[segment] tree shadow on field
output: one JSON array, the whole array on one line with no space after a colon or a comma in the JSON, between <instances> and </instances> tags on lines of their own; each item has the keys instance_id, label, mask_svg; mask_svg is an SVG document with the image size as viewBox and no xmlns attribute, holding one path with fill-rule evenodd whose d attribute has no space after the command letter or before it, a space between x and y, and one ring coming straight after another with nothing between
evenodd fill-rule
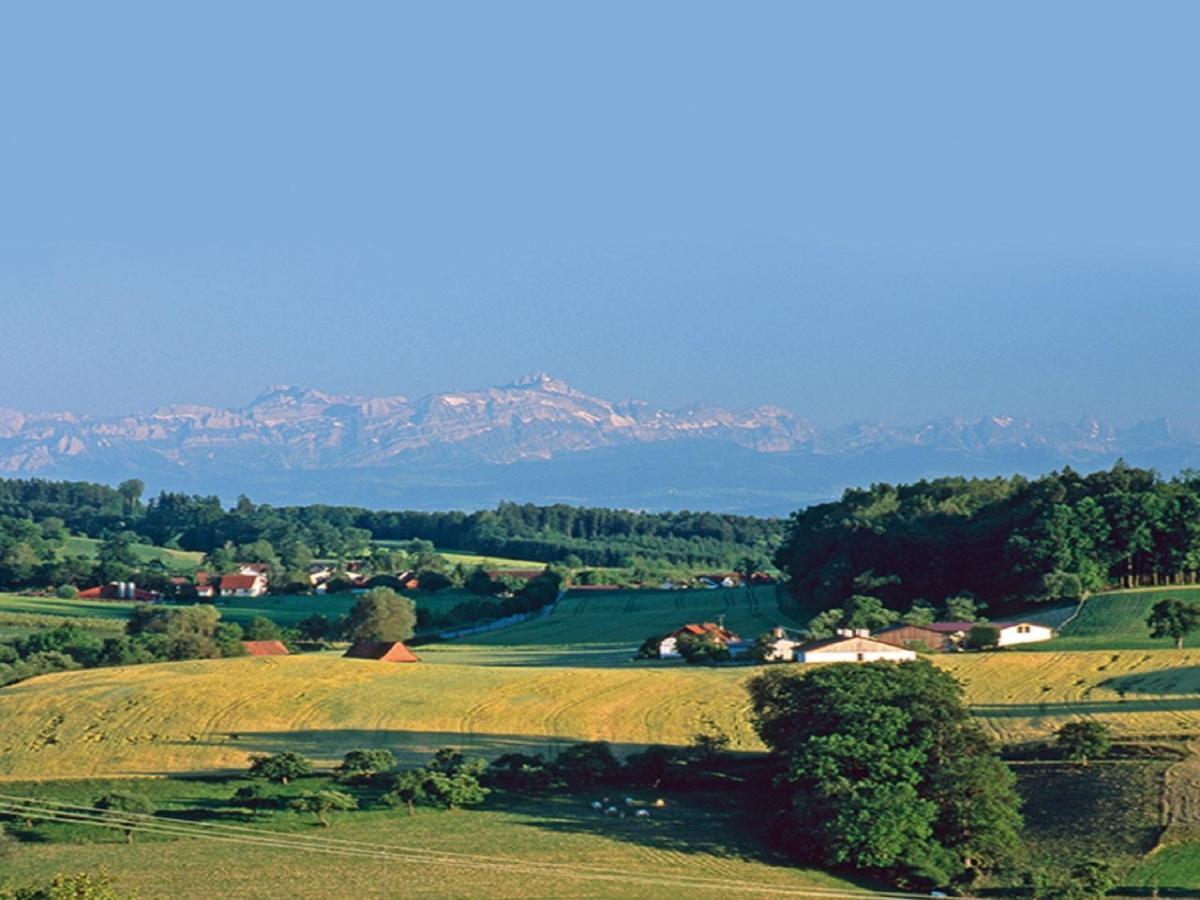
<instances>
[{"instance_id":1,"label":"tree shadow on field","mask_svg":"<svg viewBox=\"0 0 1200 900\"><path fill-rule=\"evenodd\" d=\"M424 765L440 748L451 747L460 750L469 756L478 756L490 761L506 753L519 752L553 758L568 745L582 741L587 738L505 733L474 733L467 731L414 731L391 729L302 729L283 732L229 732L212 734L195 741L178 741L191 747L209 745L252 754L270 754L291 751L321 763L338 761L350 750L369 748L387 749L393 753L401 766ZM614 743L613 749L619 756L644 749L645 745Z\"/></svg>"},{"instance_id":2,"label":"tree shadow on field","mask_svg":"<svg viewBox=\"0 0 1200 900\"><path fill-rule=\"evenodd\" d=\"M656 790L608 785L586 793L533 799L503 795L488 805L524 816L523 826L553 835L587 835L639 846L657 852L669 852L781 867L796 867L796 860L772 849L769 843L769 816L763 815L763 798L751 788L680 790ZM624 816L610 816L592 808L591 803L608 797ZM840 871L837 875L870 890L880 888L878 884ZM633 812L659 797L667 802L664 807L649 806L650 817L640 819ZM632 797L638 806L625 807L624 797Z\"/></svg>"},{"instance_id":3,"label":"tree shadow on field","mask_svg":"<svg viewBox=\"0 0 1200 900\"><path fill-rule=\"evenodd\" d=\"M1188 666L1150 672L1117 676L1101 682L1100 686L1117 692L1123 695L1128 693L1185 696L1200 696L1200 666Z\"/></svg>"}]
</instances>

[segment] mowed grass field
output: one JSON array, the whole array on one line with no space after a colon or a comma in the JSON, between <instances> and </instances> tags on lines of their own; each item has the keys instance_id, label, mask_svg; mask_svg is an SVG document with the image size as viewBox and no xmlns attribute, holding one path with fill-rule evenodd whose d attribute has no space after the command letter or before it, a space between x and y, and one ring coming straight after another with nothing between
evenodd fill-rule
<instances>
[{"instance_id":1,"label":"mowed grass field","mask_svg":"<svg viewBox=\"0 0 1200 900\"><path fill-rule=\"evenodd\" d=\"M419 647L422 663L401 665L344 659L334 653L184 662L50 674L0 689L0 779L63 778L85 774L132 776L238 769L253 753L293 750L328 763L357 746L387 746L408 762L421 759L440 746L457 745L490 758L513 749L554 755L564 744L579 740L608 740L624 751L651 743L685 744L695 733L717 727L730 736L734 750L762 750L750 722L744 682L759 670L753 667L707 668L660 661L600 660L581 651L582 664L571 665L568 651L551 646L494 648L448 644ZM1003 742L1048 738L1062 722L1087 716L1108 723L1119 736L1200 734L1200 654L1157 651L1122 654L1102 652L984 654L940 657L936 660L965 682L967 699L988 730Z\"/></svg>"},{"instance_id":2,"label":"mowed grass field","mask_svg":"<svg viewBox=\"0 0 1200 900\"><path fill-rule=\"evenodd\" d=\"M197 837L140 836L128 847L119 833L88 826L38 826L48 840L22 844L0 867L0 888L46 879L54 873L105 869L120 890L142 897L393 897L401 895L471 897L628 897L655 894L711 897L780 895L809 896L870 887L819 871L795 867L764 850L761 819L719 797L705 800L668 795L668 805L649 820L618 820L596 815L583 795L532 800L493 797L484 808L455 812L423 810L410 817L399 811L372 810L336 815L329 830L317 827L311 816L278 813L241 822L245 835L271 839L283 846L259 847L240 839L218 842ZM237 785L163 779L139 787L163 811L160 820L186 827L189 813L200 808L208 817L225 805ZM73 796L64 786L6 785L3 794L89 804L99 793L120 785L88 782ZM311 789L301 780L295 790Z\"/></svg>"}]
</instances>

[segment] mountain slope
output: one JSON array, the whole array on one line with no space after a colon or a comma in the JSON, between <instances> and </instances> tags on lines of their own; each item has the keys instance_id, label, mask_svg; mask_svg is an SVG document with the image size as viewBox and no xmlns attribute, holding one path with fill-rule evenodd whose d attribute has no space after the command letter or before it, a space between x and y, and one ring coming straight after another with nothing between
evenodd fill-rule
<instances>
[{"instance_id":1,"label":"mountain slope","mask_svg":"<svg viewBox=\"0 0 1200 900\"><path fill-rule=\"evenodd\" d=\"M0 474L111 481L137 476L157 487L235 495L242 491L269 502L317 501L422 507L483 506L501 499L577 502L651 508L691 506L756 512L785 512L800 504L832 496L847 484L952 474L1035 473L1064 465L1103 466L1122 456L1169 471L1200 462L1200 442L1161 419L1123 431L1088 417L1072 424L993 417L933 420L909 428L862 422L823 432L790 411L770 405L739 411L708 405L667 411L639 401L611 401L586 394L540 372L503 386L410 398L346 396L287 386L273 386L238 410L195 405L170 405L148 413L106 418L0 409Z\"/></svg>"}]
</instances>

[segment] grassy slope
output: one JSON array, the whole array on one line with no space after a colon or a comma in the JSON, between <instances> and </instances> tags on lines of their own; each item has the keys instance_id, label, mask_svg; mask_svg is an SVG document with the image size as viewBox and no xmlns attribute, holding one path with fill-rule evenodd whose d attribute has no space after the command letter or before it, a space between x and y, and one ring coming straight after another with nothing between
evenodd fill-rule
<instances>
[{"instance_id":1,"label":"grassy slope","mask_svg":"<svg viewBox=\"0 0 1200 900\"><path fill-rule=\"evenodd\" d=\"M547 564L543 561L526 560L502 557L486 556L466 551L439 549L435 551L454 564L461 563L469 567L480 565L490 570L495 569L541 569ZM403 545L406 541L381 539L372 542L385 547L395 547Z\"/></svg>"},{"instance_id":2,"label":"grassy slope","mask_svg":"<svg viewBox=\"0 0 1200 900\"><path fill-rule=\"evenodd\" d=\"M172 573L184 575L191 575L200 564L203 554L197 552L177 550L142 544L133 545L134 555L141 561L161 560ZM63 555L95 558L101 541L90 538L72 536L67 538L63 550Z\"/></svg>"},{"instance_id":3,"label":"grassy slope","mask_svg":"<svg viewBox=\"0 0 1200 900\"><path fill-rule=\"evenodd\" d=\"M124 846L120 835L85 826L39 826L34 834L49 841L23 844L0 871L0 886L18 885L62 871L72 872L104 867L120 889L145 897L318 897L341 896L379 897L404 895L518 897L534 895L572 897L644 896L651 891L717 897L746 886L753 893L766 887L803 894L806 888L852 888L852 883L818 871L794 868L762 851L761 822L724 803L670 797L667 807L646 821L608 819L595 815L584 796L536 799L493 798L484 808L456 813L423 810L413 817L391 811L366 811L335 815L330 830L317 828L310 817L278 812L249 823L299 844L295 849L273 849L187 839L140 838L133 846ZM163 810L176 815L217 816L238 783L160 780L138 786ZM506 866L485 868L427 860L416 862L341 857L311 852L298 843L311 836L325 840L356 841L389 851L415 848L512 861ZM8 785L5 792L85 803L114 785L88 781L71 794L68 785ZM530 871L530 862L572 869L604 867L609 880L572 879L561 872ZM676 879L704 879L703 887L671 882L650 887L639 878ZM293 793L312 788L304 780L296 784Z\"/></svg>"},{"instance_id":4,"label":"grassy slope","mask_svg":"<svg viewBox=\"0 0 1200 900\"><path fill-rule=\"evenodd\" d=\"M674 591L644 590L606 591L585 591L570 593L557 606L552 615L472 639L473 643L486 645L555 646L587 652L597 647L616 646L626 650L639 644L649 635L662 634L690 622L718 621L723 616L727 627L749 640L779 624L794 628L805 623L808 617L791 607L773 585L751 588Z\"/></svg>"},{"instance_id":5,"label":"grassy slope","mask_svg":"<svg viewBox=\"0 0 1200 900\"><path fill-rule=\"evenodd\" d=\"M1122 591L1097 595L1088 600L1078 616L1063 628L1061 637L1044 646L1054 650L1106 650L1162 649L1172 646L1168 639L1150 639L1146 620L1154 603L1166 597L1177 597L1192 601L1200 600L1200 587L1178 587Z\"/></svg>"}]
</instances>

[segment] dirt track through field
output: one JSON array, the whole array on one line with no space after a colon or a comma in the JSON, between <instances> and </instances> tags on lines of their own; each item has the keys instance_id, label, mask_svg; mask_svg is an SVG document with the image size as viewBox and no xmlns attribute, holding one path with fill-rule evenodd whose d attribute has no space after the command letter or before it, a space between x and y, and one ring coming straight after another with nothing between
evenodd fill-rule
<instances>
[{"instance_id":1,"label":"dirt track through field","mask_svg":"<svg viewBox=\"0 0 1200 900\"><path fill-rule=\"evenodd\" d=\"M1170 768L1166 774L1164 789L1163 814L1164 824L1168 827L1200 827L1200 742L1194 741L1189 744L1190 755Z\"/></svg>"}]
</instances>

